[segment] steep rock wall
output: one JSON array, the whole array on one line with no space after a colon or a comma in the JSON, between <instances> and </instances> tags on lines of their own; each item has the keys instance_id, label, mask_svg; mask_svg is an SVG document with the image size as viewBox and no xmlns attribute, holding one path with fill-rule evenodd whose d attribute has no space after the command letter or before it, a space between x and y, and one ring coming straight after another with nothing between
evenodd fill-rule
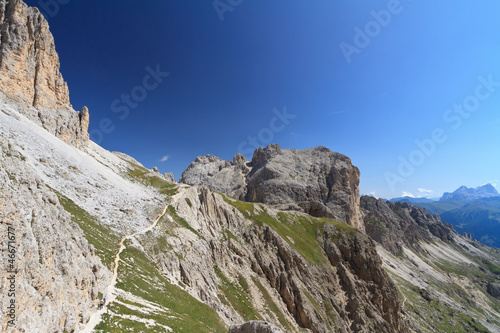
<instances>
[{"instance_id":1,"label":"steep rock wall","mask_svg":"<svg viewBox=\"0 0 500 333\"><path fill-rule=\"evenodd\" d=\"M83 146L89 138L88 134L89 116L88 110L85 106L80 112L74 111L70 104L68 86L59 70L60 66L59 58L55 48L54 39L49 29L49 25L37 8L29 7L21 0L0 0L0 102L18 103L17 109L23 114L66 142L74 146Z\"/></svg>"}]
</instances>

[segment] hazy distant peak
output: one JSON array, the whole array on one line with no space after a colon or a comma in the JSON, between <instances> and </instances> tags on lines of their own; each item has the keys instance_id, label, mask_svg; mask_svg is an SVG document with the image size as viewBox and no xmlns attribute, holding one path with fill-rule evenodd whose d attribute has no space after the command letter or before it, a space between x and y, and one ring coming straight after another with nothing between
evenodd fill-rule
<instances>
[{"instance_id":1,"label":"hazy distant peak","mask_svg":"<svg viewBox=\"0 0 500 333\"><path fill-rule=\"evenodd\" d=\"M446 191L441 198L440 201L453 200L459 200L466 201L490 197L496 197L500 195L496 189L493 185L488 183L484 185L473 188L469 188L465 186L462 186L452 193Z\"/></svg>"}]
</instances>

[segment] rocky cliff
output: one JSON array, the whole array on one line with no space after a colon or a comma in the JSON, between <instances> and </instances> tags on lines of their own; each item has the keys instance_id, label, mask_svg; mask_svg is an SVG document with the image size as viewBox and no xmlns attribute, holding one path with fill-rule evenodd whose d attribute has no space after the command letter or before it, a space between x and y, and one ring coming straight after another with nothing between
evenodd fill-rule
<instances>
[{"instance_id":1,"label":"rocky cliff","mask_svg":"<svg viewBox=\"0 0 500 333\"><path fill-rule=\"evenodd\" d=\"M377 248L386 270L394 280L402 297L402 311L405 319L409 320L411 328L417 332L500 332L500 318L497 288L500 278L500 250L483 245L467 237L460 236L449 223L444 222L436 215L429 214L425 209L413 206L407 203L393 203L364 195L361 199L361 209L364 219L367 234L379 243Z\"/></svg>"},{"instance_id":2,"label":"rocky cliff","mask_svg":"<svg viewBox=\"0 0 500 333\"><path fill-rule=\"evenodd\" d=\"M411 205L407 203L395 203L367 196L361 197L361 209L367 234L389 251L396 255L402 251L404 246L413 249L420 250L420 242L425 241L430 241L432 235L446 242L451 241L458 235L451 224L443 223L438 215L431 215L425 209Z\"/></svg>"},{"instance_id":3,"label":"rocky cliff","mask_svg":"<svg viewBox=\"0 0 500 333\"><path fill-rule=\"evenodd\" d=\"M102 264L93 246L89 244L84 234L78 225L72 221L72 216L64 209L55 193L47 187L41 177L25 158L21 148L1 137L0 146L0 215L2 236L0 242L3 274L7 272L6 264L10 254L14 254L12 263L17 273L8 275L14 276L13 283L2 276L0 283L0 314L2 331L13 317L7 316L7 307L14 299L16 308L14 322L7 331L22 332L68 332L76 330L94 310L99 293L103 293L112 273ZM6 250L13 248L7 246L7 226L12 227L14 253Z\"/></svg>"},{"instance_id":4,"label":"rocky cliff","mask_svg":"<svg viewBox=\"0 0 500 333\"><path fill-rule=\"evenodd\" d=\"M59 70L60 66L58 55L55 49L54 39L49 30L49 25L37 8L29 7L21 0L0 0L0 100L12 100L18 103L18 109L23 114L66 142L76 146L82 146L88 139L89 114L86 107L79 112L74 111L70 106L68 86Z\"/></svg>"},{"instance_id":5,"label":"rocky cliff","mask_svg":"<svg viewBox=\"0 0 500 333\"><path fill-rule=\"evenodd\" d=\"M359 210L359 170L352 164L350 159L342 154L336 153L324 147L319 147L302 150L281 149L278 145L272 144L265 148L259 148L254 152L252 160L248 162L245 157L239 154L234 157L233 161L224 161L214 156L210 155L199 157L183 172L180 182L191 185L206 185L217 191L224 193L236 198L250 202L259 202L285 209L303 211L313 216L333 218L348 224L362 231L364 227Z\"/></svg>"}]
</instances>

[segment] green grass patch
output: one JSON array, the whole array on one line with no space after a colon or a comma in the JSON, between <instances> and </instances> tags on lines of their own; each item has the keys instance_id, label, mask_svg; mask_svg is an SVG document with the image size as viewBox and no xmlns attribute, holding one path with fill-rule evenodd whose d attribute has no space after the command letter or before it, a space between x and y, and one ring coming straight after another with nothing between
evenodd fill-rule
<instances>
[{"instance_id":1,"label":"green grass patch","mask_svg":"<svg viewBox=\"0 0 500 333\"><path fill-rule=\"evenodd\" d=\"M101 259L103 263L108 269L113 270L114 268L114 258L117 251L120 238L108 228L100 223L99 220L80 207L73 201L55 190L49 187L58 197L61 204L64 208L71 216L73 222L77 223L84 233L87 241L95 247L96 253Z\"/></svg>"},{"instance_id":2,"label":"green grass patch","mask_svg":"<svg viewBox=\"0 0 500 333\"><path fill-rule=\"evenodd\" d=\"M277 232L285 241L305 258L316 264L321 264L329 262L323 252L322 246L318 243L317 238L318 234L325 223L333 223L338 228L350 232L354 229L342 223L327 219L321 219L294 213L289 213L279 212L277 218L270 216L261 205L257 211L256 206L257 204L233 200L223 196L224 200L231 205L236 208L247 218L253 221L259 226L267 225Z\"/></svg>"},{"instance_id":3,"label":"green grass patch","mask_svg":"<svg viewBox=\"0 0 500 333\"><path fill-rule=\"evenodd\" d=\"M169 206L167 209L167 214L169 214L174 220L177 224L189 230L198 236L199 238L203 238L198 232L189 225L187 221L179 216L178 215L173 206Z\"/></svg>"},{"instance_id":4,"label":"green grass patch","mask_svg":"<svg viewBox=\"0 0 500 333\"><path fill-rule=\"evenodd\" d=\"M180 288L169 283L168 279L162 276L150 259L141 251L130 246L131 242L126 241L127 248L121 254L122 263L119 268L117 287L165 308L168 313L160 314L148 314L138 313L134 315L143 318L150 318L161 324L172 328L174 332L227 332L227 329L218 316L214 309L200 302ZM127 307L111 304L117 308L111 310L119 314L134 314ZM114 318L110 318L103 329L110 329L104 332L112 332ZM133 323L121 322L122 326L132 327ZM146 332L152 331L142 329Z\"/></svg>"},{"instance_id":5,"label":"green grass patch","mask_svg":"<svg viewBox=\"0 0 500 333\"><path fill-rule=\"evenodd\" d=\"M128 161L124 160L131 166L127 170L127 177L131 180L142 184L146 186L157 188L161 194L172 196L177 193L177 187L175 183L171 183L166 180L160 175L153 172L143 167Z\"/></svg>"},{"instance_id":6,"label":"green grass patch","mask_svg":"<svg viewBox=\"0 0 500 333\"><path fill-rule=\"evenodd\" d=\"M491 272L497 275L500 275L500 265L496 264L493 262L487 259L483 259L482 262L485 267Z\"/></svg>"},{"instance_id":7,"label":"green grass patch","mask_svg":"<svg viewBox=\"0 0 500 333\"><path fill-rule=\"evenodd\" d=\"M262 318L259 314L253 307L252 303L250 299L250 294L248 288L248 284L244 277L240 276L238 278L239 284L231 283L229 280L222 272L219 268L215 266L214 269L215 272L220 281L219 289L224 293L224 297L220 298L227 298L226 304L229 303L246 321L255 320L262 320Z\"/></svg>"}]
</instances>

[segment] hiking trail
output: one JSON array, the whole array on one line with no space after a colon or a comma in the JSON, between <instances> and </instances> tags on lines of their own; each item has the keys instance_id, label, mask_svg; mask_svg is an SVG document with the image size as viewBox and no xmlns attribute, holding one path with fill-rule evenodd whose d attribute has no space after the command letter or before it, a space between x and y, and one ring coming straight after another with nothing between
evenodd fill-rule
<instances>
[{"instance_id":1,"label":"hiking trail","mask_svg":"<svg viewBox=\"0 0 500 333\"><path fill-rule=\"evenodd\" d=\"M125 248L124 242L140 234L143 234L153 229L157 224L161 217L165 215L170 203L167 203L163 209L155 218L152 224L148 227L142 230L136 232L132 234L123 236L119 244L119 249L115 257L114 263L114 267L112 279L110 285L106 289L104 296L106 296L106 303L103 307L92 314L84 329L81 330L80 333L92 333L94 329L101 321L101 315L105 312L108 305L113 302L116 298L115 292L115 288L117 280L118 270L120 259L120 254Z\"/></svg>"}]
</instances>

